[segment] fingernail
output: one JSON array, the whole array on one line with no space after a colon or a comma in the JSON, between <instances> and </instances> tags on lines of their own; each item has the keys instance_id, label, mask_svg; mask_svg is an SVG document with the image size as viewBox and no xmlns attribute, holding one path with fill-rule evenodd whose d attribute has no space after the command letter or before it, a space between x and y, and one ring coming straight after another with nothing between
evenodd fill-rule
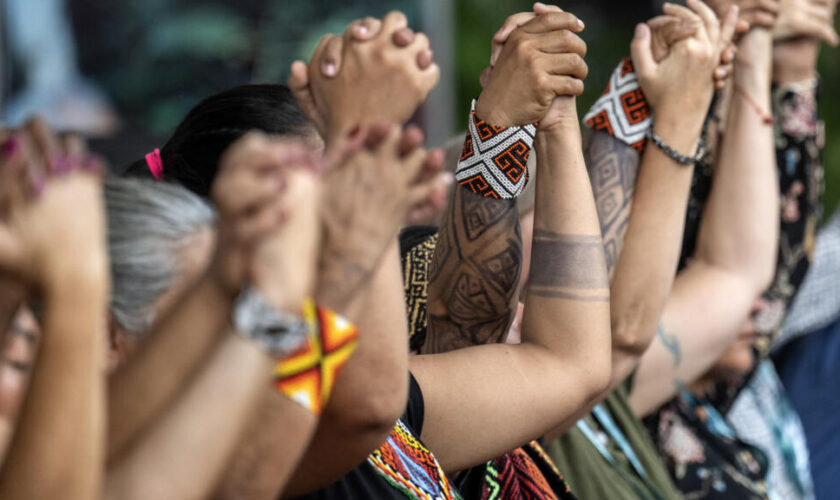
<instances>
[{"instance_id":1,"label":"fingernail","mask_svg":"<svg viewBox=\"0 0 840 500\"><path fill-rule=\"evenodd\" d=\"M546 5L544 3L540 2L535 2L534 6L537 7L546 7Z\"/></svg>"},{"instance_id":2,"label":"fingernail","mask_svg":"<svg viewBox=\"0 0 840 500\"><path fill-rule=\"evenodd\" d=\"M579 19L578 20L578 25L580 29L584 29L585 27L585 25L583 21Z\"/></svg>"},{"instance_id":3,"label":"fingernail","mask_svg":"<svg viewBox=\"0 0 840 500\"><path fill-rule=\"evenodd\" d=\"M363 36L367 34L368 33L368 29L367 27L363 25L358 25L355 29L357 35Z\"/></svg>"},{"instance_id":4,"label":"fingernail","mask_svg":"<svg viewBox=\"0 0 840 500\"><path fill-rule=\"evenodd\" d=\"M449 172L444 172L446 173L441 174L441 181L446 185L451 185L455 182L455 177L453 173Z\"/></svg>"},{"instance_id":5,"label":"fingernail","mask_svg":"<svg viewBox=\"0 0 840 500\"><path fill-rule=\"evenodd\" d=\"M104 165L102 161L98 156L90 154L86 154L83 158L81 162L81 169L86 172L91 173L101 173L105 170Z\"/></svg>"},{"instance_id":6,"label":"fingernail","mask_svg":"<svg viewBox=\"0 0 840 500\"><path fill-rule=\"evenodd\" d=\"M13 134L2 146L2 150L3 154L7 157L11 157L15 155L19 148L19 140L16 134Z\"/></svg>"},{"instance_id":7,"label":"fingernail","mask_svg":"<svg viewBox=\"0 0 840 500\"><path fill-rule=\"evenodd\" d=\"M31 180L31 185L33 192L36 197L40 196L43 192L46 186L45 179L43 176L36 176Z\"/></svg>"},{"instance_id":8,"label":"fingernail","mask_svg":"<svg viewBox=\"0 0 840 500\"><path fill-rule=\"evenodd\" d=\"M330 62L326 62L323 67L323 71L326 76L331 76L329 77L335 76L336 72L336 67L334 63Z\"/></svg>"},{"instance_id":9,"label":"fingernail","mask_svg":"<svg viewBox=\"0 0 840 500\"><path fill-rule=\"evenodd\" d=\"M356 140L361 136L362 132L362 127L359 125L357 125L352 128L348 134L348 138L352 141Z\"/></svg>"},{"instance_id":10,"label":"fingernail","mask_svg":"<svg viewBox=\"0 0 840 500\"><path fill-rule=\"evenodd\" d=\"M643 24L639 23L636 27L635 32L635 37L640 38L646 38L647 32L644 28Z\"/></svg>"}]
</instances>

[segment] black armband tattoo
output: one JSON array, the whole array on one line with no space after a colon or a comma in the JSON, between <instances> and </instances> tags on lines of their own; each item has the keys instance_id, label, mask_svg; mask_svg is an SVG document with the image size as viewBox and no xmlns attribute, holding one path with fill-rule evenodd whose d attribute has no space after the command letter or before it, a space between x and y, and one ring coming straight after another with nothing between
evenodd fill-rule
<instances>
[{"instance_id":1,"label":"black armband tattoo","mask_svg":"<svg viewBox=\"0 0 840 500\"><path fill-rule=\"evenodd\" d=\"M543 230L534 230L532 257L532 266L528 286L528 293L539 296L584 301L609 301L609 295L603 292L609 287L606 272L602 239L598 236L562 234Z\"/></svg>"}]
</instances>

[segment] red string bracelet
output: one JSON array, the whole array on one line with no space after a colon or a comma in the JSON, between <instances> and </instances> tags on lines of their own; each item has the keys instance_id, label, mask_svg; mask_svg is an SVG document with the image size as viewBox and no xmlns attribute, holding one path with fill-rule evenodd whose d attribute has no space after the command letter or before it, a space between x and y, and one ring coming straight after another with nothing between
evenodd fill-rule
<instances>
[{"instance_id":1,"label":"red string bracelet","mask_svg":"<svg viewBox=\"0 0 840 500\"><path fill-rule=\"evenodd\" d=\"M734 87L735 91L742 95L745 100L754 108L757 113L761 118L764 124L771 125L775 122L773 116L765 112L763 108L739 85L735 83Z\"/></svg>"}]
</instances>

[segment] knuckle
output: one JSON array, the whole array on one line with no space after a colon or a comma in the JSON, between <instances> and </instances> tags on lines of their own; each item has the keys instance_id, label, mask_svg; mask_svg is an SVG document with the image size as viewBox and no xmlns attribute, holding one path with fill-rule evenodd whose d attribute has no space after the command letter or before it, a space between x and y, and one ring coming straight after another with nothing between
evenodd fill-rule
<instances>
[{"instance_id":1,"label":"knuckle","mask_svg":"<svg viewBox=\"0 0 840 500\"><path fill-rule=\"evenodd\" d=\"M393 23L399 26L403 26L407 25L407 18L403 12L395 10L388 13L385 18L385 21Z\"/></svg>"}]
</instances>

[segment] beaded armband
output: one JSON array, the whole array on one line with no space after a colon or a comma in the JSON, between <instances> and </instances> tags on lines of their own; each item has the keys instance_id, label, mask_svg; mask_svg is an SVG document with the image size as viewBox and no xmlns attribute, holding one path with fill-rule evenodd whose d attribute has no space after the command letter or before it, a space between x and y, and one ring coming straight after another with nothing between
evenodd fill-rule
<instances>
[{"instance_id":1,"label":"beaded armband","mask_svg":"<svg viewBox=\"0 0 840 500\"><path fill-rule=\"evenodd\" d=\"M275 367L275 388L316 415L320 415L328 400L339 372L357 346L358 333L356 327L347 320L324 308L317 308L309 301L304 307L304 317L310 326L308 338L301 350L292 355L278 361Z\"/></svg>"},{"instance_id":2,"label":"beaded armband","mask_svg":"<svg viewBox=\"0 0 840 500\"><path fill-rule=\"evenodd\" d=\"M537 125L533 124L520 127L498 127L491 125L477 117L475 110L476 101L473 99L468 130L462 153L455 173L456 179L461 185L482 196L499 199L511 199L521 194L528 180L527 162L533 146Z\"/></svg>"},{"instance_id":3,"label":"beaded armband","mask_svg":"<svg viewBox=\"0 0 840 500\"><path fill-rule=\"evenodd\" d=\"M584 118L585 123L595 130L603 131L631 146L641 153L646 143L646 135L653 122L652 111L642 90L630 58L626 58L612 74L606 89Z\"/></svg>"}]
</instances>

